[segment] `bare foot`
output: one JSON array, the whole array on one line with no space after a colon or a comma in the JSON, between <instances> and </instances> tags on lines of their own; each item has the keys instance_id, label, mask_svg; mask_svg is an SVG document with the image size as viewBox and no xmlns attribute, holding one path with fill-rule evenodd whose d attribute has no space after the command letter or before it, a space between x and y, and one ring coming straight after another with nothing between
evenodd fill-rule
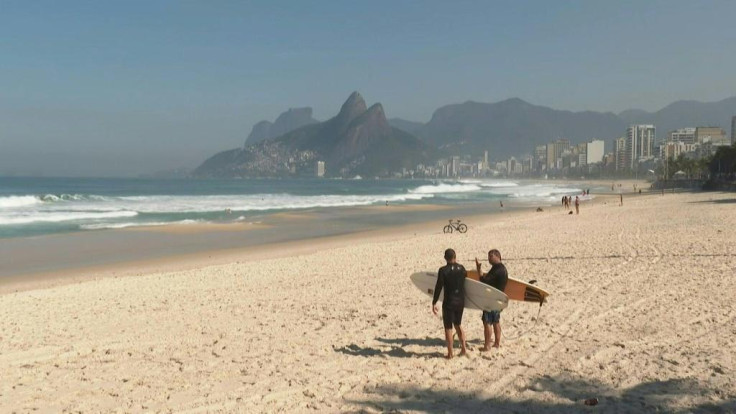
<instances>
[{"instance_id":1,"label":"bare foot","mask_svg":"<svg viewBox=\"0 0 736 414\"><path fill-rule=\"evenodd\" d=\"M449 355L445 355L444 358L448 360L453 358L453 355L451 354L447 354Z\"/></svg>"},{"instance_id":2,"label":"bare foot","mask_svg":"<svg viewBox=\"0 0 736 414\"><path fill-rule=\"evenodd\" d=\"M496 343L491 347L496 348L500 348L500 344Z\"/></svg>"},{"instance_id":3,"label":"bare foot","mask_svg":"<svg viewBox=\"0 0 736 414\"><path fill-rule=\"evenodd\" d=\"M482 352L486 352L490 351L490 348L488 347L482 347L484 348L480 348L479 351Z\"/></svg>"},{"instance_id":4,"label":"bare foot","mask_svg":"<svg viewBox=\"0 0 736 414\"><path fill-rule=\"evenodd\" d=\"M464 351L462 351L457 355L461 357L463 356L465 356L468 354Z\"/></svg>"}]
</instances>

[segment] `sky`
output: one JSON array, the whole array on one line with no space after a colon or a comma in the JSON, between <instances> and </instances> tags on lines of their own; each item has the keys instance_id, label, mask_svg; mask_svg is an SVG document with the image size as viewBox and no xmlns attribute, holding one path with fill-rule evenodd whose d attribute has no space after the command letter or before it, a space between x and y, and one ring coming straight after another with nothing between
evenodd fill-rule
<instances>
[{"instance_id":1,"label":"sky","mask_svg":"<svg viewBox=\"0 0 736 414\"><path fill-rule=\"evenodd\" d=\"M164 1L40 1L1 0L0 5L0 174L67 176L134 176L172 168L193 168L218 151L242 146L254 122L272 120L289 107L312 106L317 120L332 117L351 92L357 89L369 104L381 101L388 116L427 123L437 107L467 101L494 102L517 96L531 103L566 110L620 111L633 108L655 111L677 100L716 101L736 95L736 1L432 1Z\"/></svg>"}]
</instances>

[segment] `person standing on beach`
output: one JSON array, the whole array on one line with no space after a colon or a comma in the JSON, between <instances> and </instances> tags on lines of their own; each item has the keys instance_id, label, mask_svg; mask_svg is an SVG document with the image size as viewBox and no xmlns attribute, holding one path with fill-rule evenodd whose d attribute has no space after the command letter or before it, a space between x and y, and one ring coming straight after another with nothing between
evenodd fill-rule
<instances>
[{"instance_id":1,"label":"person standing on beach","mask_svg":"<svg viewBox=\"0 0 736 414\"><path fill-rule=\"evenodd\" d=\"M579 214L579 207L580 201L578 196L576 196L575 201L575 205L576 215Z\"/></svg>"},{"instance_id":2,"label":"person standing on beach","mask_svg":"<svg viewBox=\"0 0 736 414\"><path fill-rule=\"evenodd\" d=\"M488 261L492 266L488 273L484 275L481 272L481 265L477 258L475 259L477 272L480 276L480 281L502 292L504 291L508 280L508 274L504 264L501 262L501 253L496 249L491 249L488 253ZM489 312L483 311L482 316L482 320L484 328L484 347L479 351L486 352L491 349L491 341L492 331L495 338L492 347L499 348L501 336L500 317L501 311L493 311Z\"/></svg>"},{"instance_id":3,"label":"person standing on beach","mask_svg":"<svg viewBox=\"0 0 736 414\"><path fill-rule=\"evenodd\" d=\"M438 310L436 304L439 299L440 291L444 289L444 296L442 306L442 315L448 352L445 358L449 359L453 358L453 325L457 332L460 340L461 350L460 356L466 355L466 345L465 336L461 326L464 304L465 293L464 286L467 275L466 269L461 265L456 262L456 252L452 249L447 249L444 254L447 264L439 269L437 281L434 292L432 307L433 314L438 315Z\"/></svg>"},{"instance_id":4,"label":"person standing on beach","mask_svg":"<svg viewBox=\"0 0 736 414\"><path fill-rule=\"evenodd\" d=\"M623 196L624 195L620 194L620 206L624 205L623 204Z\"/></svg>"}]
</instances>

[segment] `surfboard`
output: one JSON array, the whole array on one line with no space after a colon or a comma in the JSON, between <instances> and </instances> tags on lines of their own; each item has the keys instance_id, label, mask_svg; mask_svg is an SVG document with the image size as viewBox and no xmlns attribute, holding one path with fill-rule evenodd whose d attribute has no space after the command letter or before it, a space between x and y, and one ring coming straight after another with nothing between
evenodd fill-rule
<instances>
[{"instance_id":1,"label":"surfboard","mask_svg":"<svg viewBox=\"0 0 736 414\"><path fill-rule=\"evenodd\" d=\"M498 311L504 309L508 306L508 297L502 292L485 284L466 277L465 284L465 308L489 311ZM416 287L429 296L433 297L437 279L437 272L424 271L412 274L410 278ZM442 292L439 300L443 298Z\"/></svg>"},{"instance_id":2,"label":"surfboard","mask_svg":"<svg viewBox=\"0 0 736 414\"><path fill-rule=\"evenodd\" d=\"M504 292L508 297L511 300L530 302L544 304L549 294L547 291L536 286L520 280L509 277ZM473 270L468 270L467 273L468 273L467 277L473 280L479 281L479 275L477 271Z\"/></svg>"}]
</instances>

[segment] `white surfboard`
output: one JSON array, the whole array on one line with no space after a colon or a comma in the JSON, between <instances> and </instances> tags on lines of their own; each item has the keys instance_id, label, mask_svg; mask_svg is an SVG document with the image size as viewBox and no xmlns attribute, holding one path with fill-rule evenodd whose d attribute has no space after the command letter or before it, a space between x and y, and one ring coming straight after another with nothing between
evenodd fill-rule
<instances>
[{"instance_id":1,"label":"white surfboard","mask_svg":"<svg viewBox=\"0 0 736 414\"><path fill-rule=\"evenodd\" d=\"M508 305L508 297L502 292L483 283L467 278L465 279L465 308L489 311L497 311L505 309ZM437 272L424 271L412 274L410 278L417 288L429 296L433 297L437 279ZM440 293L440 302L443 298L444 294Z\"/></svg>"}]
</instances>

